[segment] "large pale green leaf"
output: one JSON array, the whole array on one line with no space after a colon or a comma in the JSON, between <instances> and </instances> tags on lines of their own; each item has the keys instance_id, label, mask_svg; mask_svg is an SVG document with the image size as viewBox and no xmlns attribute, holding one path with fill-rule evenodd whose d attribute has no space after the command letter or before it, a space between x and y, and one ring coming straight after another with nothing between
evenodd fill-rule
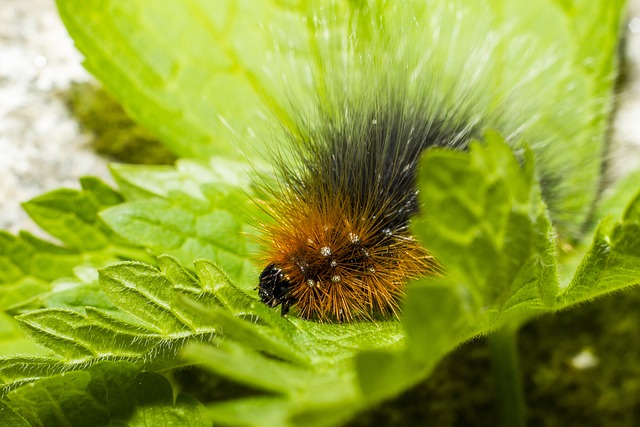
<instances>
[{"instance_id":1,"label":"large pale green leaf","mask_svg":"<svg viewBox=\"0 0 640 427\"><path fill-rule=\"evenodd\" d=\"M59 11L78 48L86 55L85 66L101 80L133 117L158 135L177 153L184 156L207 157L213 154L239 154L236 145L254 139L257 134L265 139L269 133L260 134L265 115L269 112L282 122L290 121L282 87L306 87L310 82L309 68L318 52L322 37L318 38L316 15L318 9L305 2L253 1L249 0L214 2L191 0L184 2L146 4L142 1L58 1ZM349 19L350 3L331 0L326 5L339 19L335 26Z\"/></svg>"},{"instance_id":2,"label":"large pale green leaf","mask_svg":"<svg viewBox=\"0 0 640 427\"><path fill-rule=\"evenodd\" d=\"M387 80L409 81L411 96L428 100L451 121L470 120L482 129L493 128L512 139L528 141L539 159L543 189L555 221L567 236L576 237L597 194L603 156L606 115L610 109L619 23L623 0L586 5L576 1L544 0L536 2L491 1L479 2L429 0L402 2L316 0L287 2L220 1L214 4L202 0L148 5L140 0L78 1L58 1L59 11L79 49L86 55L86 65L118 98L135 118L159 135L171 147L182 156L238 155L240 151L253 158L274 143L274 126L289 126L294 116L309 113L309 99L322 100L327 86L366 92L383 68Z\"/></svg>"}]
</instances>

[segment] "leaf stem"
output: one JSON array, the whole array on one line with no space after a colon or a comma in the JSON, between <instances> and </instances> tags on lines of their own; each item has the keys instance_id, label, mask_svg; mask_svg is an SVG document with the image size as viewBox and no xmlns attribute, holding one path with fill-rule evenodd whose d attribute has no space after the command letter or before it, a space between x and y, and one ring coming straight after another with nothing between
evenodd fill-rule
<instances>
[{"instance_id":1,"label":"leaf stem","mask_svg":"<svg viewBox=\"0 0 640 427\"><path fill-rule=\"evenodd\" d=\"M506 326L488 336L488 343L495 381L501 425L503 427L525 427L525 403L519 366L519 358L517 344L518 329Z\"/></svg>"}]
</instances>

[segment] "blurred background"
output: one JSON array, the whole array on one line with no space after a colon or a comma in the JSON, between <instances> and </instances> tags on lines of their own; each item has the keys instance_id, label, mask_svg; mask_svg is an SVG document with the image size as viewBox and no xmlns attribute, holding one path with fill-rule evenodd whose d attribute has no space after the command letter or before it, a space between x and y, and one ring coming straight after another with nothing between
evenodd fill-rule
<instances>
[{"instance_id":1,"label":"blurred background","mask_svg":"<svg viewBox=\"0 0 640 427\"><path fill-rule=\"evenodd\" d=\"M0 177L0 229L15 233L20 230L42 234L21 208L21 203L50 190L62 187L79 188L78 177L92 174L112 183L107 166L109 162L120 161L135 163L171 163L174 157L146 131L130 121L121 109L82 66L82 56L75 48L57 12L54 0L0 0Z\"/></svg>"},{"instance_id":2,"label":"blurred background","mask_svg":"<svg viewBox=\"0 0 640 427\"><path fill-rule=\"evenodd\" d=\"M77 187L77 177L88 174L108 177L106 160L97 155L91 147L91 134L82 131L66 105L64 97L73 82L89 82L91 78L81 65L82 57L75 49L59 17L53 0L2 0L0 7L0 173L0 199L2 206L0 210L0 228L14 232L23 229L36 230L21 210L20 203L51 189L62 186Z\"/></svg>"}]
</instances>

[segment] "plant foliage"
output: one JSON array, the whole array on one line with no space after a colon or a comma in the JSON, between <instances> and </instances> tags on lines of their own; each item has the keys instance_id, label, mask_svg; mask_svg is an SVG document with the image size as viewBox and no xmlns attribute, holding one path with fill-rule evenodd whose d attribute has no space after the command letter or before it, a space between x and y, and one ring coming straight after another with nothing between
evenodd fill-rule
<instances>
[{"instance_id":1,"label":"plant foliage","mask_svg":"<svg viewBox=\"0 0 640 427\"><path fill-rule=\"evenodd\" d=\"M0 381L3 389L0 418L3 425L210 425L211 420L227 425L340 425L367 408L396 395L427 377L444 355L471 338L505 327L515 328L537 315L557 311L640 282L640 194L627 203L637 188L627 185L598 210L615 214L600 219L590 243L588 237L569 254L559 253L558 226L583 224L597 192L622 2L585 3L549 0L532 3L497 0L481 3L409 2L403 7L384 2L350 2L202 1L168 2L59 0L60 14L86 60L85 64L137 119L182 157L174 166L112 166L117 191L92 178L82 179L82 190L56 190L24 204L35 222L60 242L55 245L28 234L0 234L0 283L2 294ZM562 60L511 94L538 113L530 134L558 141L548 153L533 152L525 143L510 147L498 132L489 131L466 152L430 150L422 158L418 182L423 210L413 221L414 233L445 267L444 276L419 279L409 285L401 319L347 324L321 324L281 315L260 302L253 290L258 272L251 257L256 252L254 223L262 217L260 190L253 183L265 177L257 147L278 141L259 141L261 123L274 119L287 126L291 118L282 98L285 86L302 94L310 90L309 72L323 73L323 58L341 53L341 36L358 34L360 52L367 52L372 22L383 21L392 41L408 17L418 17L433 25L452 24L453 35L442 34L432 54L445 82L456 69L466 69L457 55L442 61L453 44L472 45L477 32L498 34L497 57L485 64L486 72L502 83L483 86L487 106L506 96L503 89L525 81L523 69L539 66L532 55L516 55L523 44L508 40L533 41L533 50L554 47ZM183 393L174 394L168 372L192 364L257 392L205 405ZM558 188L557 204L569 213L553 222L539 183L564 163L581 171ZM535 164L553 157L558 164Z\"/></svg>"}]
</instances>

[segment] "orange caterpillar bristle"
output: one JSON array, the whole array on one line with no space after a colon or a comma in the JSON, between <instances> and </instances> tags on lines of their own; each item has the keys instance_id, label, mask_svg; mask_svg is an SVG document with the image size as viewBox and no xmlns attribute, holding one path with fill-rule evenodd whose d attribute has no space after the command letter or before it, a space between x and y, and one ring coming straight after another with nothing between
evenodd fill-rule
<instances>
[{"instance_id":1,"label":"orange caterpillar bristle","mask_svg":"<svg viewBox=\"0 0 640 427\"><path fill-rule=\"evenodd\" d=\"M404 282L408 279L434 270L435 265L432 258L406 231L393 232L389 229L381 230L372 219L378 216L381 212L365 212L372 207L366 205L361 213L350 207L348 196L340 196L330 200L318 200L311 203L296 203L297 208L288 210L290 216L275 224L267 226L267 231L272 240L267 258L270 265L277 266L283 279L290 284L288 298L295 302L300 317L343 322L361 318L372 319L376 313L385 316L398 314L398 300L403 294ZM283 309L287 308L285 299Z\"/></svg>"},{"instance_id":2,"label":"orange caterpillar bristle","mask_svg":"<svg viewBox=\"0 0 640 427\"><path fill-rule=\"evenodd\" d=\"M471 131L469 127L449 128L444 121L428 113L428 106L403 106L402 102L390 102L388 94L367 103L353 104L346 100L350 108L322 110L320 123L315 126L303 121L289 135L293 157L281 158L275 162L280 171L280 190L274 190L274 200L267 210L275 221L263 225L262 243L266 267L260 276L258 288L262 301L273 308L282 304L282 315L286 314L291 306L295 306L300 317L319 321L344 322L397 315L407 279L438 272L438 264L409 233L410 218L419 210L415 177L418 159L425 148L433 146L464 147Z\"/></svg>"}]
</instances>

